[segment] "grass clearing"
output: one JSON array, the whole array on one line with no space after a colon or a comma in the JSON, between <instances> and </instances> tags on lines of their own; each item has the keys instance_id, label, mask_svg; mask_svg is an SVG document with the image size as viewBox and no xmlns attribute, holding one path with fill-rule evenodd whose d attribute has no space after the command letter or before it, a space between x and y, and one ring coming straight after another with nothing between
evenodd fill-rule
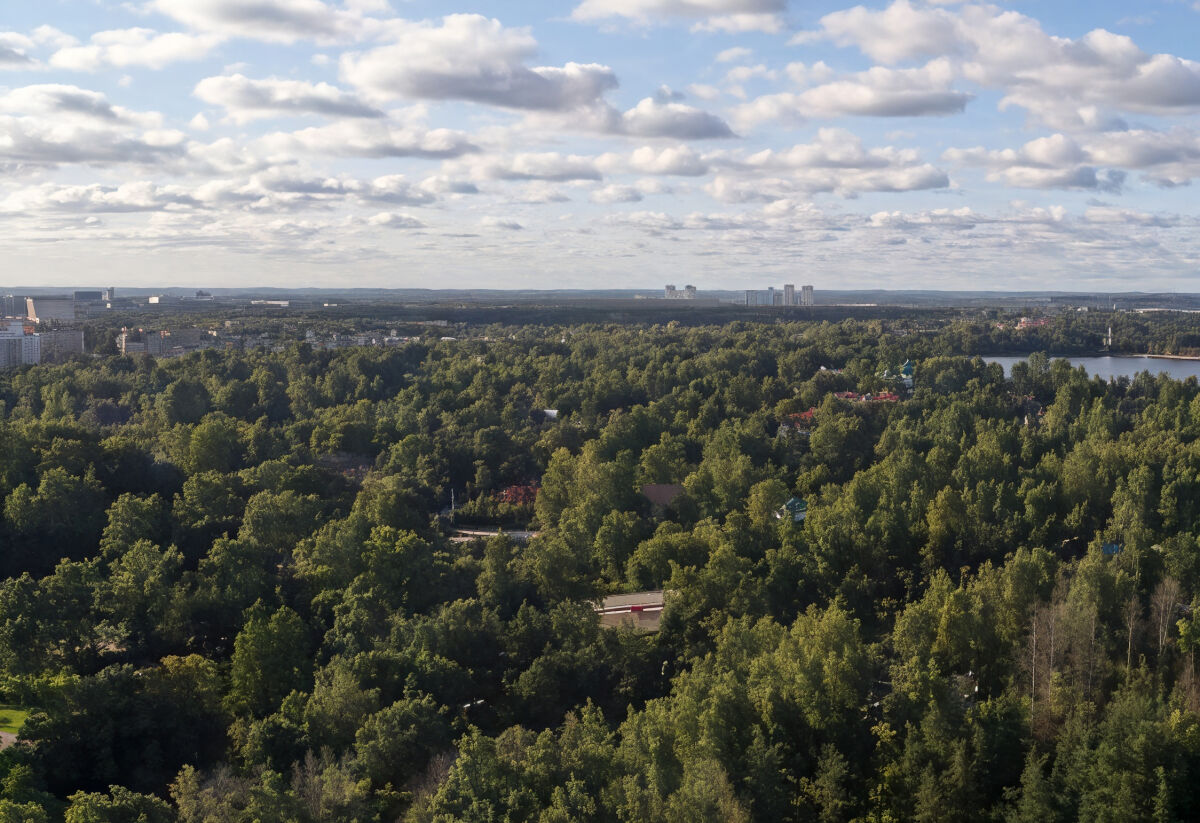
<instances>
[{"instance_id":1,"label":"grass clearing","mask_svg":"<svg viewBox=\"0 0 1200 823\"><path fill-rule=\"evenodd\" d=\"M6 732L18 735L25 721L31 712L30 710L13 704L0 704L0 732Z\"/></svg>"}]
</instances>

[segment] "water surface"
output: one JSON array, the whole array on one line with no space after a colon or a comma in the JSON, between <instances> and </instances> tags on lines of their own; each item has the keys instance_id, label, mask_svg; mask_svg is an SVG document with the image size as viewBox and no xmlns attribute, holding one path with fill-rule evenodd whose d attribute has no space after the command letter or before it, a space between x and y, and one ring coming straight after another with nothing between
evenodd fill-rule
<instances>
[{"instance_id":1,"label":"water surface","mask_svg":"<svg viewBox=\"0 0 1200 823\"><path fill-rule=\"evenodd\" d=\"M1194 376L1200 377L1200 360L1184 360L1138 356L1075 356L1051 358L1068 360L1073 367L1083 366L1089 374L1107 380L1117 377L1126 377L1131 378L1143 371L1148 371L1154 375L1165 372L1174 379L1181 380ZM1012 364L1029 359L1025 357L984 357L986 362L1002 364L1006 375L1011 373Z\"/></svg>"}]
</instances>

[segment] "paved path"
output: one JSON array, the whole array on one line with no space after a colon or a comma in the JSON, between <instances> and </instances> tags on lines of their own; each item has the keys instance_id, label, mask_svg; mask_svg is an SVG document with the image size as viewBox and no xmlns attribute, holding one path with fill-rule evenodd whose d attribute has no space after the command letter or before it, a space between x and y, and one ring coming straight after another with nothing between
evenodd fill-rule
<instances>
[{"instance_id":1,"label":"paved path","mask_svg":"<svg viewBox=\"0 0 1200 823\"><path fill-rule=\"evenodd\" d=\"M517 541L526 542L533 538L540 536L541 532L531 531L492 529L454 529L450 538L450 542L468 542L475 539L485 539L503 534Z\"/></svg>"}]
</instances>

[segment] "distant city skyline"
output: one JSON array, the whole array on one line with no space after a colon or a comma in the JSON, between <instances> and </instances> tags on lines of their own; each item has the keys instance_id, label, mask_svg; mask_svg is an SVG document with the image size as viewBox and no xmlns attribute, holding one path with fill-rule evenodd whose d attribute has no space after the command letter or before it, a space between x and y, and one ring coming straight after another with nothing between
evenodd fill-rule
<instances>
[{"instance_id":1,"label":"distant city skyline","mask_svg":"<svg viewBox=\"0 0 1200 823\"><path fill-rule=\"evenodd\" d=\"M664 282L732 292L791 282L829 289L1200 291L1200 212L1191 183L1200 173L1200 4L1167 0L1139 3L1020 0L1003 4L914 0L865 3L774 0L573 0L569 3L392 0L63 0L53 4L8 4L0 30L0 242L8 281L49 290L112 283L131 288L309 287L661 289Z\"/></svg>"}]
</instances>

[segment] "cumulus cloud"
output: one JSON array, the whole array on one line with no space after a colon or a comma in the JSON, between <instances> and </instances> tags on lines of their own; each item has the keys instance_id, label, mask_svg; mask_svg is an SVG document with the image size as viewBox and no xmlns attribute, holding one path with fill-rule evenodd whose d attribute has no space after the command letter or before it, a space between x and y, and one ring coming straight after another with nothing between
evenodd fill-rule
<instances>
[{"instance_id":1,"label":"cumulus cloud","mask_svg":"<svg viewBox=\"0 0 1200 823\"><path fill-rule=\"evenodd\" d=\"M642 25L675 20L694 21L697 29L733 32L756 31L778 32L783 26L782 15L787 6L787 0L585 0L572 13L573 19L590 22L618 17L627 19Z\"/></svg>"},{"instance_id":2,"label":"cumulus cloud","mask_svg":"<svg viewBox=\"0 0 1200 823\"><path fill-rule=\"evenodd\" d=\"M643 193L637 188L633 186L612 184L596 190L590 195L591 202L604 205L638 202L643 201Z\"/></svg>"},{"instance_id":3,"label":"cumulus cloud","mask_svg":"<svg viewBox=\"0 0 1200 823\"><path fill-rule=\"evenodd\" d=\"M693 25L692 30L706 32L720 32L733 34L751 32L778 33L786 27L782 15L766 13L720 15L707 18Z\"/></svg>"},{"instance_id":4,"label":"cumulus cloud","mask_svg":"<svg viewBox=\"0 0 1200 823\"><path fill-rule=\"evenodd\" d=\"M91 72L106 66L121 67L141 67L160 69L174 62L199 60L207 56L222 40L219 36L209 34L161 33L144 27L100 32L92 36L89 45L65 45L52 55L49 65L62 69Z\"/></svg>"},{"instance_id":5,"label":"cumulus cloud","mask_svg":"<svg viewBox=\"0 0 1200 823\"><path fill-rule=\"evenodd\" d=\"M722 169L706 187L706 191L716 199L726 202L742 202L783 200L798 194L835 193L845 197L853 197L865 192L898 192L946 188L951 184L945 172L922 160L916 150L888 148L867 149L856 135L841 129L821 129L813 143L796 145L783 151L765 150L740 159L726 157L719 160Z\"/></svg>"},{"instance_id":6,"label":"cumulus cloud","mask_svg":"<svg viewBox=\"0 0 1200 823\"><path fill-rule=\"evenodd\" d=\"M499 21L470 13L444 17L441 23L396 21L389 30L397 42L364 52L343 54L340 66L343 79L370 94L386 99L462 100L513 109L563 111L590 106L618 84L613 71L604 65L569 63L561 67L530 67L525 64L535 56L537 43L528 29L505 28Z\"/></svg>"},{"instance_id":7,"label":"cumulus cloud","mask_svg":"<svg viewBox=\"0 0 1200 823\"><path fill-rule=\"evenodd\" d=\"M908 0L897 0L884 9L872 10L861 6L823 16L818 31L805 33L801 40L825 38L844 46L855 46L870 57L888 64L919 58L946 57L960 75L985 87L1003 90L1001 107L1018 106L1051 127L1066 130L1093 130L1120 127L1124 124L1111 112L1162 114L1200 112L1200 63L1170 55L1145 53L1129 37L1097 29L1075 39L1049 35L1035 19L989 4L967 4L955 10L945 6L916 6Z\"/></svg>"},{"instance_id":8,"label":"cumulus cloud","mask_svg":"<svg viewBox=\"0 0 1200 823\"><path fill-rule=\"evenodd\" d=\"M808 118L832 118L842 116L902 117L951 115L964 110L973 95L951 88L956 73L948 60L938 58L919 68L895 69L880 66L798 92L788 92L766 95L738 107L734 113L734 121L746 128L779 121L802 121ZM802 66L789 67L789 75L799 82L827 75L822 64L810 70Z\"/></svg>"},{"instance_id":9,"label":"cumulus cloud","mask_svg":"<svg viewBox=\"0 0 1200 823\"><path fill-rule=\"evenodd\" d=\"M595 158L577 155L564 155L554 152L541 153L523 153L507 156L483 156L467 158L448 165L447 170L451 176L464 176L471 180L536 181L562 182L583 180L598 181L602 176Z\"/></svg>"},{"instance_id":10,"label":"cumulus cloud","mask_svg":"<svg viewBox=\"0 0 1200 823\"><path fill-rule=\"evenodd\" d=\"M162 129L162 117L156 113L135 112L113 104L101 93L69 85L45 84L17 88L0 95L0 162L10 171L29 166L52 166L71 163L102 165L125 163L152 163L183 156L186 152L185 137L181 132Z\"/></svg>"},{"instance_id":11,"label":"cumulus cloud","mask_svg":"<svg viewBox=\"0 0 1200 823\"><path fill-rule=\"evenodd\" d=\"M707 174L710 169L709 163L693 149L685 145L662 148L643 146L626 155L611 153L603 155L597 159L598 167L608 173L634 173L652 175L697 177Z\"/></svg>"},{"instance_id":12,"label":"cumulus cloud","mask_svg":"<svg viewBox=\"0 0 1200 823\"><path fill-rule=\"evenodd\" d=\"M301 152L317 155L366 158L411 157L437 159L458 157L478 151L467 135L457 131L446 129L429 129L417 123L399 124L381 120L359 119L341 121L325 126L309 128L293 132L277 132L264 136L258 142L267 152L286 156Z\"/></svg>"},{"instance_id":13,"label":"cumulus cloud","mask_svg":"<svg viewBox=\"0 0 1200 823\"><path fill-rule=\"evenodd\" d=\"M945 8L915 7L908 0L897 0L885 9L873 10L861 5L828 14L821 19L821 31L816 33L802 33L792 42L801 43L823 35L839 46L855 46L871 57L884 63L895 63L903 60L956 53L962 48L959 17Z\"/></svg>"},{"instance_id":14,"label":"cumulus cloud","mask_svg":"<svg viewBox=\"0 0 1200 823\"><path fill-rule=\"evenodd\" d=\"M509 231L520 231L525 228L522 224L514 220L490 216L484 218L480 224L482 228Z\"/></svg>"},{"instance_id":15,"label":"cumulus cloud","mask_svg":"<svg viewBox=\"0 0 1200 823\"><path fill-rule=\"evenodd\" d=\"M1089 136L1083 145L1090 160L1096 164L1144 172L1146 178L1157 185L1168 186L1185 185L1200 175L1200 132L1190 128L1178 126L1166 131L1142 129L1103 133Z\"/></svg>"},{"instance_id":16,"label":"cumulus cloud","mask_svg":"<svg viewBox=\"0 0 1200 823\"><path fill-rule=\"evenodd\" d=\"M325 43L353 40L375 28L362 8L339 8L319 0L150 0L146 8L165 15L196 30L226 37L241 37L269 42L286 43L309 40Z\"/></svg>"},{"instance_id":17,"label":"cumulus cloud","mask_svg":"<svg viewBox=\"0 0 1200 823\"><path fill-rule=\"evenodd\" d=\"M185 188L178 186L160 186L149 181L137 181L115 186L95 184L69 186L49 183L17 190L0 202L0 212L27 213L45 211L84 213L117 213L144 212L194 208L200 204Z\"/></svg>"},{"instance_id":18,"label":"cumulus cloud","mask_svg":"<svg viewBox=\"0 0 1200 823\"><path fill-rule=\"evenodd\" d=\"M0 32L0 69L21 69L28 68L34 64L34 60L29 54L35 45L32 39L15 32Z\"/></svg>"},{"instance_id":19,"label":"cumulus cloud","mask_svg":"<svg viewBox=\"0 0 1200 823\"><path fill-rule=\"evenodd\" d=\"M962 165L985 168L991 181L1024 188L1046 188L1120 190L1129 171L1141 171L1149 182L1162 186L1184 185L1200 175L1200 134L1188 128L1178 127L1168 131L1136 130L1090 134L1080 140L1060 133L1030 141L1018 149L989 150L982 147L948 149L943 156L945 160Z\"/></svg>"},{"instance_id":20,"label":"cumulus cloud","mask_svg":"<svg viewBox=\"0 0 1200 823\"><path fill-rule=\"evenodd\" d=\"M754 54L753 50L745 47L731 47L718 53L715 60L720 63L739 62L748 59Z\"/></svg>"},{"instance_id":21,"label":"cumulus cloud","mask_svg":"<svg viewBox=\"0 0 1200 823\"><path fill-rule=\"evenodd\" d=\"M419 220L409 215L390 212L382 212L372 216L367 221L369 225L379 228L400 229L410 230L424 228L425 224Z\"/></svg>"},{"instance_id":22,"label":"cumulus cloud","mask_svg":"<svg viewBox=\"0 0 1200 823\"><path fill-rule=\"evenodd\" d=\"M433 175L422 180L420 188L424 191L437 195L453 195L457 196L478 194L479 190L476 184L468 180L455 179L446 175Z\"/></svg>"},{"instance_id":23,"label":"cumulus cloud","mask_svg":"<svg viewBox=\"0 0 1200 823\"><path fill-rule=\"evenodd\" d=\"M731 138L735 136L729 126L720 117L682 103L672 102L662 102L653 98L645 98L636 106L622 115L619 132L633 136L681 139L687 140Z\"/></svg>"},{"instance_id":24,"label":"cumulus cloud","mask_svg":"<svg viewBox=\"0 0 1200 823\"><path fill-rule=\"evenodd\" d=\"M103 93L66 84L37 84L13 89L0 95L0 112L112 124L135 125L154 127L162 123L161 115L152 113L140 113L112 104Z\"/></svg>"},{"instance_id":25,"label":"cumulus cloud","mask_svg":"<svg viewBox=\"0 0 1200 823\"><path fill-rule=\"evenodd\" d=\"M253 80L240 74L230 76L210 77L200 81L194 89L194 95L206 102L224 107L234 122L242 123L256 119L284 115L316 114L331 117L368 118L380 118L385 116L383 112L328 84L276 79Z\"/></svg>"},{"instance_id":26,"label":"cumulus cloud","mask_svg":"<svg viewBox=\"0 0 1200 823\"><path fill-rule=\"evenodd\" d=\"M330 209L339 204L350 203L366 206L427 206L438 200L433 193L409 183L403 175L388 175L369 180L364 180L348 176L325 176L303 173L293 168L271 168L244 179L229 178L214 180L197 187L194 192L196 200L208 206L225 206L257 211L296 211L304 209Z\"/></svg>"},{"instance_id":27,"label":"cumulus cloud","mask_svg":"<svg viewBox=\"0 0 1200 823\"><path fill-rule=\"evenodd\" d=\"M545 181L532 181L518 188L513 197L516 202L524 204L546 204L570 202L571 198L564 193L560 187Z\"/></svg>"},{"instance_id":28,"label":"cumulus cloud","mask_svg":"<svg viewBox=\"0 0 1200 823\"><path fill-rule=\"evenodd\" d=\"M708 101L714 100L721 97L721 90L709 84L696 84L690 84L687 88L688 93L695 97Z\"/></svg>"},{"instance_id":29,"label":"cumulus cloud","mask_svg":"<svg viewBox=\"0 0 1200 823\"><path fill-rule=\"evenodd\" d=\"M380 203L388 203L396 205L421 206L431 204L437 199L432 189L424 186L414 186L402 175L386 175L374 179L364 186L357 187L356 193L363 200Z\"/></svg>"}]
</instances>

